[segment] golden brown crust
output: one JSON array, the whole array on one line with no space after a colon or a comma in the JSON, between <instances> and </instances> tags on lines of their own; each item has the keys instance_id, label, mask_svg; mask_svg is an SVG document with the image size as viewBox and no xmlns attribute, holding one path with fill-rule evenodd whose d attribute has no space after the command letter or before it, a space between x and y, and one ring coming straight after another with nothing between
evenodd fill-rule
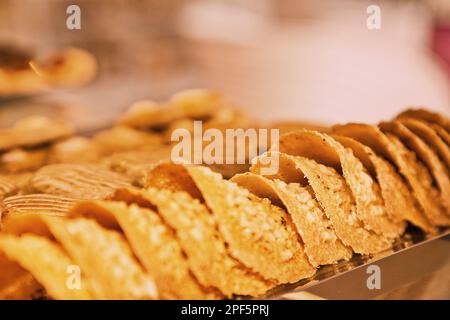
<instances>
[{"instance_id":1,"label":"golden brown crust","mask_svg":"<svg viewBox=\"0 0 450 320\"><path fill-rule=\"evenodd\" d=\"M402 112L396 118L412 118L426 121L430 123L436 124L440 126L445 129L450 134L450 120L442 114L421 108L417 109L409 109Z\"/></svg>"},{"instance_id":2,"label":"golden brown crust","mask_svg":"<svg viewBox=\"0 0 450 320\"><path fill-rule=\"evenodd\" d=\"M74 299L88 299L92 298L83 282L80 288L76 290L70 289L67 285L68 274L67 271L69 266L74 265L73 261L69 258L60 246L45 238L32 235L24 235L20 237L4 234L0 234L0 250L9 260L17 262L23 269L28 270L45 289L52 298L57 299L69 300Z\"/></svg>"},{"instance_id":3,"label":"golden brown crust","mask_svg":"<svg viewBox=\"0 0 450 320\"><path fill-rule=\"evenodd\" d=\"M1 200L6 197L15 193L18 189L17 185L9 178L4 176L0 176L0 200Z\"/></svg>"},{"instance_id":4,"label":"golden brown crust","mask_svg":"<svg viewBox=\"0 0 450 320\"><path fill-rule=\"evenodd\" d=\"M433 232L435 231L427 219L421 211L416 199L412 195L407 186L391 164L382 158L375 154L375 152L367 146L351 138L340 136L333 137L346 147L352 149L354 154L363 162L366 167L371 167L374 175L380 186L382 195L384 199L387 212L393 221L401 222L405 220L410 222L426 232Z\"/></svg>"},{"instance_id":5,"label":"golden brown crust","mask_svg":"<svg viewBox=\"0 0 450 320\"><path fill-rule=\"evenodd\" d=\"M47 194L28 194L26 195L18 195L5 198L2 204L2 210L5 215L29 213L34 212L52 212L56 215L66 215L76 201L76 199L66 197Z\"/></svg>"},{"instance_id":6,"label":"golden brown crust","mask_svg":"<svg viewBox=\"0 0 450 320\"><path fill-rule=\"evenodd\" d=\"M91 219L79 218L68 219L53 217L41 217L54 237L61 243L65 250L73 260L81 269L87 280L89 291L95 299L151 299L157 297L157 289L152 279L142 268L135 258L123 236L116 231L105 229Z\"/></svg>"},{"instance_id":7,"label":"golden brown crust","mask_svg":"<svg viewBox=\"0 0 450 320\"><path fill-rule=\"evenodd\" d=\"M333 127L334 132L346 136L351 137L370 147L377 153L392 162L397 168L408 184L411 191L418 202L422 210L430 222L435 226L445 225L448 223L445 214L439 206L438 192L435 188L431 186L431 178L426 168L418 162L415 154L407 149L395 136L383 134L379 128L375 126L362 124L348 124Z\"/></svg>"},{"instance_id":8,"label":"golden brown crust","mask_svg":"<svg viewBox=\"0 0 450 320\"><path fill-rule=\"evenodd\" d=\"M94 57L86 51L75 48L66 48L52 55L37 59L32 59L33 57L26 55L28 58L23 62L24 57L22 54L22 62L18 64L10 66L6 65L0 66L0 96L8 96L35 94L47 90L52 87L76 87L85 84L93 79L97 71L97 63Z\"/></svg>"},{"instance_id":9,"label":"golden brown crust","mask_svg":"<svg viewBox=\"0 0 450 320\"><path fill-rule=\"evenodd\" d=\"M281 283L291 283L313 275L315 270L309 263L293 226L288 223L289 219L286 212L278 207L271 205L270 201L253 196L246 190L229 181L223 180L221 176L204 167L189 166L187 170L201 191L207 205L215 216L219 225L219 229L229 246L230 252L233 256L267 279L272 279Z\"/></svg>"},{"instance_id":10,"label":"golden brown crust","mask_svg":"<svg viewBox=\"0 0 450 320\"><path fill-rule=\"evenodd\" d=\"M129 110L120 121L121 124L139 128L160 128L164 126L168 126L172 122L186 118L191 119L204 119L211 116L216 111L218 107L223 106L223 98L219 93L212 91L196 89L179 92L175 95L167 102L159 105L151 101L141 101L131 106Z\"/></svg>"},{"instance_id":11,"label":"golden brown crust","mask_svg":"<svg viewBox=\"0 0 450 320\"><path fill-rule=\"evenodd\" d=\"M55 120L47 119L49 118L35 116L23 119L14 124L12 128L0 130L0 151L3 151L19 147L31 147L44 144L73 135L74 130L71 126L64 122Z\"/></svg>"},{"instance_id":12,"label":"golden brown crust","mask_svg":"<svg viewBox=\"0 0 450 320\"><path fill-rule=\"evenodd\" d=\"M329 220L309 189L296 183L291 183L287 184L280 180L276 179L272 181L260 175L252 173L247 173L233 177L232 181L245 188L256 195L262 198L269 198L273 204L280 205L286 208L303 242L307 256L311 264L316 268L320 265L333 264L341 260L347 260L351 258L352 254L352 250L344 245L337 237L335 232Z\"/></svg>"},{"instance_id":13,"label":"golden brown crust","mask_svg":"<svg viewBox=\"0 0 450 320\"><path fill-rule=\"evenodd\" d=\"M8 285L0 289L0 300L42 300L48 298L45 290L40 283L38 283L31 273L25 273L23 276L13 277L9 274L7 275L14 280ZM1 270L4 271L4 269Z\"/></svg>"},{"instance_id":14,"label":"golden brown crust","mask_svg":"<svg viewBox=\"0 0 450 320\"><path fill-rule=\"evenodd\" d=\"M155 147L134 151L128 151L116 153L103 160L104 165L111 170L124 175L130 178L134 184L142 187L146 185L147 174L157 165L163 162L166 162L170 160L170 156L171 148L168 146L155 146Z\"/></svg>"},{"instance_id":15,"label":"golden brown crust","mask_svg":"<svg viewBox=\"0 0 450 320\"><path fill-rule=\"evenodd\" d=\"M201 284L206 287L213 287L219 289L225 296L230 297L234 295L247 295L254 296L261 295L274 286L269 282L264 280L260 275L253 273L241 263L230 256L228 252L223 239L218 229L214 218L204 205L184 192L174 192L167 190L160 190L151 187L145 191L124 190L118 191L114 197L129 202L137 202L142 206L155 206L163 220L175 231L178 241L186 254L190 268Z\"/></svg>"},{"instance_id":16,"label":"golden brown crust","mask_svg":"<svg viewBox=\"0 0 450 320\"><path fill-rule=\"evenodd\" d=\"M32 178L30 182L30 192L58 195L80 199L104 199L113 194L116 189L123 187L131 187L130 180L124 176L96 165L80 164L57 164L46 166L37 171Z\"/></svg>"},{"instance_id":17,"label":"golden brown crust","mask_svg":"<svg viewBox=\"0 0 450 320\"><path fill-rule=\"evenodd\" d=\"M421 139L400 122L396 121L391 122L386 122L380 123L380 127L383 131L392 133L398 137L408 148L416 153L419 159L427 168L434 180L433 184L437 186L437 188L440 192L441 201L446 209L450 219L450 183L449 174L445 166L434 151Z\"/></svg>"},{"instance_id":18,"label":"golden brown crust","mask_svg":"<svg viewBox=\"0 0 450 320\"><path fill-rule=\"evenodd\" d=\"M162 189L167 189L173 191L183 191L188 193L195 199L204 200L201 192L187 170L185 166L168 163L163 163L158 165L149 172L148 171L145 187L152 187Z\"/></svg>"},{"instance_id":19,"label":"golden brown crust","mask_svg":"<svg viewBox=\"0 0 450 320\"><path fill-rule=\"evenodd\" d=\"M91 139L84 137L79 136L75 136L55 143L50 147L48 155L48 164L59 163L91 163L97 161L101 158L101 152L99 148L95 145Z\"/></svg>"},{"instance_id":20,"label":"golden brown crust","mask_svg":"<svg viewBox=\"0 0 450 320\"><path fill-rule=\"evenodd\" d=\"M28 191L29 182L34 173L35 172L29 171L25 172L17 173L10 173L0 174L1 178L11 182L14 184L15 188L14 192L10 195L27 193Z\"/></svg>"},{"instance_id":21,"label":"golden brown crust","mask_svg":"<svg viewBox=\"0 0 450 320\"><path fill-rule=\"evenodd\" d=\"M128 151L146 147L159 146L163 143L160 135L137 130L129 127L121 126L117 126L110 129L105 130L98 133L93 137L92 142L96 148L100 151L101 154L106 155L112 154L118 152Z\"/></svg>"},{"instance_id":22,"label":"golden brown crust","mask_svg":"<svg viewBox=\"0 0 450 320\"><path fill-rule=\"evenodd\" d=\"M177 179L184 182L178 183L176 191L186 191L196 198L204 201L214 215L220 231L229 249L230 254L254 272L262 275L265 279L275 281L279 283L293 282L312 275L314 270L307 260L302 246L294 229L287 223L288 219L284 211L270 204L269 200L263 200L251 195L248 191L231 182L225 180L218 174L205 167L189 166L179 166L177 171L170 170L175 165L162 165L155 168L161 181L167 181ZM154 186L155 180L149 180L152 187L161 187L161 185ZM164 174L165 169L169 171L168 176Z\"/></svg>"},{"instance_id":23,"label":"golden brown crust","mask_svg":"<svg viewBox=\"0 0 450 320\"><path fill-rule=\"evenodd\" d=\"M439 135L448 146L450 146L450 133L440 126L438 125L432 124L431 126Z\"/></svg>"},{"instance_id":24,"label":"golden brown crust","mask_svg":"<svg viewBox=\"0 0 450 320\"><path fill-rule=\"evenodd\" d=\"M437 152L439 156L446 165L448 170L450 170L450 145L446 144L436 131L424 122L415 119L405 118L400 118L398 121L400 122L415 134L423 140L427 144Z\"/></svg>"},{"instance_id":25,"label":"golden brown crust","mask_svg":"<svg viewBox=\"0 0 450 320\"><path fill-rule=\"evenodd\" d=\"M279 176L288 177L289 181L301 181L305 176L314 192L315 197L320 204L332 224L337 235L345 245L350 246L354 252L364 254L371 254L383 251L391 247L390 241L364 228L356 213L356 206L354 198L345 181L333 168L322 165L312 160L301 157L279 153L281 163ZM267 161L256 161L251 170L255 172L260 172L261 164ZM257 159L259 160L269 154L265 154Z\"/></svg>"},{"instance_id":26,"label":"golden brown crust","mask_svg":"<svg viewBox=\"0 0 450 320\"><path fill-rule=\"evenodd\" d=\"M400 169L413 186L413 191L416 197L425 208L425 213L427 214L427 218L436 226L445 226L450 225L450 218L446 213L445 207L441 204L440 193L433 184L433 180L429 171L420 161L418 161L415 153L405 147L397 137L388 133L386 135L393 145L399 154L403 162Z\"/></svg>"},{"instance_id":27,"label":"golden brown crust","mask_svg":"<svg viewBox=\"0 0 450 320\"><path fill-rule=\"evenodd\" d=\"M48 155L48 151L46 148L33 150L26 150L18 148L7 151L0 155L0 171L8 173L19 173L24 172L33 171L38 169L47 163Z\"/></svg>"},{"instance_id":28,"label":"golden brown crust","mask_svg":"<svg viewBox=\"0 0 450 320\"><path fill-rule=\"evenodd\" d=\"M43 215L50 216L67 216L69 212L76 202L76 199L46 194L29 194L27 195L18 195L5 198L0 207L0 211L3 216L2 227L1 231L11 233L20 234L32 231L34 234L49 235L46 229L42 224L39 217Z\"/></svg>"},{"instance_id":29,"label":"golden brown crust","mask_svg":"<svg viewBox=\"0 0 450 320\"><path fill-rule=\"evenodd\" d=\"M403 224L392 221L387 214L379 185L374 181L360 161L353 154L351 150L344 147L329 135L307 130L301 130L280 136L280 151L294 156L299 155L316 161L321 164L327 165L333 167L337 170L342 172L345 179L356 201L356 206L358 218L363 222L363 227L389 239L393 239L399 236L403 232L404 228Z\"/></svg>"},{"instance_id":30,"label":"golden brown crust","mask_svg":"<svg viewBox=\"0 0 450 320\"><path fill-rule=\"evenodd\" d=\"M204 299L213 297L217 298L220 296L209 294L201 287L196 279L192 275L189 269L186 259L174 232L166 225L158 214L150 209L140 208L134 205L128 207L124 203L100 201L81 203L74 209L72 215L77 216L85 216L94 218L98 221L105 221L105 214L109 214L111 219L115 219L120 226L128 240L131 248L155 281L159 294L162 299Z\"/></svg>"},{"instance_id":31,"label":"golden brown crust","mask_svg":"<svg viewBox=\"0 0 450 320\"><path fill-rule=\"evenodd\" d=\"M97 72L97 62L94 56L87 51L77 48L64 48L64 49L50 56L45 57L44 59L34 60L30 62L30 65L36 75L37 75L44 86L71 87L78 87L84 85L92 80L95 76Z\"/></svg>"}]
</instances>

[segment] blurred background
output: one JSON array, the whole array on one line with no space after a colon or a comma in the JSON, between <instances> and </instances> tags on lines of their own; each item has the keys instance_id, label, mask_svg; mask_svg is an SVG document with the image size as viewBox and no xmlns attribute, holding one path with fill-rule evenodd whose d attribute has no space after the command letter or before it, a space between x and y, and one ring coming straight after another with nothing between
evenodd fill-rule
<instances>
[{"instance_id":1,"label":"blurred background","mask_svg":"<svg viewBox=\"0 0 450 320\"><path fill-rule=\"evenodd\" d=\"M147 98L162 101L179 90L195 87L213 88L221 91L250 115L263 121L296 120L327 123L355 121L374 122L390 118L407 106L424 106L450 115L450 0L413 1L315 0L90 0L0 0L0 47L21 51L32 57L42 57L66 47L76 47L89 50L98 60L98 72L94 80L81 88L45 90L35 94L0 98L0 126L6 126L18 118L37 113L67 118L85 131L106 126L134 101ZM66 29L67 7L73 3L81 7L81 30ZM381 29L369 30L366 23L369 16L367 9L369 5L378 5L381 10Z\"/></svg>"}]
</instances>

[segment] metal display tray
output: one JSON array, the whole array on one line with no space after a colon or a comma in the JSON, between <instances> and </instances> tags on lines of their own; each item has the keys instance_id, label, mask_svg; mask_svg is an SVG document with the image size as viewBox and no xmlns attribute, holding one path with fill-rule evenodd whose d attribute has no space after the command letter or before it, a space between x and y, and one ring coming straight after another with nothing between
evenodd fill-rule
<instances>
[{"instance_id":1,"label":"metal display tray","mask_svg":"<svg viewBox=\"0 0 450 320\"><path fill-rule=\"evenodd\" d=\"M368 256L354 255L350 261L342 262L337 264L320 267L318 271L312 278L306 279L294 284L281 286L271 291L265 298L272 299L307 299L311 298L336 299L375 299L379 298L412 299L450 299L450 228L432 237L426 237L421 231L408 232L394 244L393 249L374 256ZM372 273L367 270L369 265L375 265L379 267L381 282L380 289L369 289L367 282ZM421 281L424 288L419 296L409 288ZM426 290L432 277L438 284L439 289L434 289L431 293ZM388 294L398 292L400 294Z\"/></svg>"}]
</instances>

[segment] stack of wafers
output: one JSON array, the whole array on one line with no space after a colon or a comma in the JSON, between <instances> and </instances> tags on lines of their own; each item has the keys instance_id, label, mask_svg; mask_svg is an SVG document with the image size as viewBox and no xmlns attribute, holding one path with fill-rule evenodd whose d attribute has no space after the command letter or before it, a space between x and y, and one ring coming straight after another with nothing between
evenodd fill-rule
<instances>
[{"instance_id":1,"label":"stack of wafers","mask_svg":"<svg viewBox=\"0 0 450 320\"><path fill-rule=\"evenodd\" d=\"M228 127L251 127L251 120L217 117L229 107L218 94L207 91L190 91L179 94L164 104L141 103L122 118L119 124L92 137L75 136L69 125L46 119L28 119L0 133L0 193L2 224L0 241L0 299L214 299L261 296L280 285L294 283L313 276L320 267L351 259L353 255L389 254L393 244L413 227L431 236L450 225L450 119L423 109L407 110L391 121L378 124L344 124L323 130L299 129L282 134L279 147L268 150L252 160L247 171L235 174L228 179L209 166L171 163L167 133L194 120L204 120L222 130ZM278 158L278 170L269 174L264 168Z\"/></svg>"}]
</instances>

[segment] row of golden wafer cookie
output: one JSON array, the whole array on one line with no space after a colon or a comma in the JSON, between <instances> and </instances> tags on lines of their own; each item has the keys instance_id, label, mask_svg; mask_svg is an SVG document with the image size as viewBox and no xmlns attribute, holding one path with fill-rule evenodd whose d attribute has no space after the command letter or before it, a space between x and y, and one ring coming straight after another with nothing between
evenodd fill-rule
<instances>
[{"instance_id":1,"label":"row of golden wafer cookie","mask_svg":"<svg viewBox=\"0 0 450 320\"><path fill-rule=\"evenodd\" d=\"M283 136L280 145L280 171L274 176L263 176L261 168L270 152L255 159L249 174L237 175L230 182L204 167L161 164L148 171L143 182L144 190L131 187L131 183L108 174L85 174L86 168L76 171L74 166L43 168L30 185L31 190L42 194L30 195L37 203L8 198L4 223L4 236L0 237L4 254L4 263L8 266L3 294L8 298L21 291L33 296L45 291L51 298L217 298L238 295L259 295L279 284L298 281L314 274L316 267L351 258L352 253L371 254L389 249L392 243L404 230L406 220L432 233L436 227L448 225L445 209L439 208L440 219L425 211L425 200L419 190L444 198L444 190L436 185L430 171L437 169L421 157L428 153L414 150L420 143L410 144L399 134L386 134L376 127L363 125L348 125L334 128L335 133L354 138L323 134L313 131L300 131ZM439 140L420 137L442 164L448 145L439 134ZM85 290L76 292L68 285L67 267L76 265L83 271L82 286ZM53 254L52 259L30 266L38 258L25 250L34 241ZM81 199L102 199L106 197L107 201L79 203L73 210L65 209L70 201L77 202ZM405 161L421 179L415 179L401 170L401 161ZM388 145L381 137L394 141L394 151L384 151ZM444 130L446 119L439 120L427 119ZM399 118L424 118L411 111ZM61 177L61 172L75 170L75 174ZM111 276L115 271L122 276L112 281ZM144 288L136 285L135 278L145 284ZM129 273L124 271L124 264L131 265ZM56 213L67 217L50 218ZM45 270L51 270L57 273L49 276ZM109 254L97 255L100 249ZM59 211L51 208L57 202ZM56 253L63 250L65 257Z\"/></svg>"},{"instance_id":2,"label":"row of golden wafer cookie","mask_svg":"<svg viewBox=\"0 0 450 320\"><path fill-rule=\"evenodd\" d=\"M14 124L10 129L0 129L0 175L24 178L28 177L38 169L45 165L63 163L100 163L106 167L119 168L139 180L138 171L147 167L149 162L170 159L171 146L172 142L171 133L176 129L182 129L192 132L194 119L201 121L203 129L214 128L223 131L228 128L238 128L259 127L259 125L241 113L221 95L213 91L196 89L183 91L173 96L167 101L159 103L148 101L141 101L132 105L113 127L101 130L92 136L84 136L76 135L73 127L65 122L45 118L37 116L23 119ZM245 172L249 165L212 165L213 169L229 177L238 172ZM132 163L132 166L124 167L122 163Z\"/></svg>"},{"instance_id":3,"label":"row of golden wafer cookie","mask_svg":"<svg viewBox=\"0 0 450 320\"><path fill-rule=\"evenodd\" d=\"M33 172L47 164L68 163L97 163L115 154L132 150L153 151L158 149L162 150L166 147L159 135L147 133L126 127L118 126L101 131L92 137L87 137L74 135L74 129L66 123L61 121L36 116L21 120L10 128L0 130L0 174L7 175L21 174Z\"/></svg>"},{"instance_id":4,"label":"row of golden wafer cookie","mask_svg":"<svg viewBox=\"0 0 450 320\"><path fill-rule=\"evenodd\" d=\"M160 141L164 139L161 124L157 129L145 130L135 129L130 126L120 125L96 134L93 138L77 137L70 137L69 126L41 118L33 118L22 121L21 127L27 129L21 131L15 130L19 125L4 131L5 143L2 149L4 158L14 160L9 154L20 153L28 161L8 161L9 166L2 166L3 198L1 212L3 216L3 232L11 234L36 233L41 236L46 233L39 222L42 215L65 216L73 205L83 199L102 199L110 197L117 188L129 188L133 185L141 186L145 184L145 172L149 171L159 159L169 159L168 148ZM198 115L188 110L199 110L198 104L205 104L216 97L209 91L189 91L171 99L171 109L182 108L187 115L170 121L167 126L176 120L210 118L216 123L224 123L233 121L231 110L224 112L218 104L209 109L216 116L210 116L204 112ZM49 288L36 285L37 281L31 272L24 272L25 276L2 286L2 297L17 297L18 293L25 297L41 297ZM199 294L199 285L186 274L190 272L183 262L181 269L183 283L192 281L192 295L181 295L181 297L219 297L218 293ZM162 255L166 256L176 245L172 238L173 246L167 245L166 241L161 241L160 245L164 244ZM174 260L176 266L181 262L175 258L184 255L179 248ZM33 155L39 152L42 156L37 162ZM63 298L58 293L49 296ZM268 287L263 288L258 291L263 293ZM160 230L162 226L156 226L156 231ZM164 294L166 298L176 296ZM94 295L98 298L107 297ZM194 99L194 103L188 101Z\"/></svg>"},{"instance_id":5,"label":"row of golden wafer cookie","mask_svg":"<svg viewBox=\"0 0 450 320\"><path fill-rule=\"evenodd\" d=\"M281 159L279 179L268 179L258 174L264 155L256 160L250 173L236 176L229 182L206 167L160 164L148 173L146 189L128 188L117 189L108 201L82 201L62 215L49 207L47 211L30 210L19 215L12 212L7 214L0 242L9 274L17 276L17 281L7 287L6 297L15 297L13 288L19 288L28 295L35 296L44 292L51 297L64 299L189 298L218 298L239 295L260 295L278 284L298 281L314 274L315 267L351 258L352 251L362 253L376 253L390 248L382 236L366 229L359 219L351 191L343 177L334 169L303 157L280 154ZM74 290L68 283L67 270L72 266L85 270L81 279L81 290ZM49 254L46 261L39 261L43 249ZM26 249L36 242L36 255ZM54 196L60 207L64 199ZM310 185L304 186L306 178ZM22 268L20 273L13 268Z\"/></svg>"},{"instance_id":6,"label":"row of golden wafer cookie","mask_svg":"<svg viewBox=\"0 0 450 320\"><path fill-rule=\"evenodd\" d=\"M31 207L27 208L8 197L8 211L5 215L0 242L3 264L8 265L3 276L10 280L1 290L4 297L16 297L14 289L17 283L23 284L23 277L35 279L31 290L20 289L27 295L36 288L35 283L41 284L40 292L45 291L50 297L60 299L82 298L91 299L182 298L195 299L231 297L235 295L260 295L278 284L297 281L312 275L316 271L308 262L298 237L285 210L271 204L269 200L258 198L207 168L161 164L149 173L147 189L120 188L107 200L77 202L75 207L63 213L65 204L71 200L60 197L40 194L40 204L46 202L47 206L38 211ZM73 290L68 284L67 268L77 266L81 272L81 290ZM216 187L216 193L203 193L204 188L211 190ZM224 202L224 194L229 194L229 199ZM38 247L30 248L30 244L35 242ZM172 183L171 179L176 179L177 183ZM170 189L162 186L170 184ZM34 195L34 202L39 195Z\"/></svg>"}]
</instances>

